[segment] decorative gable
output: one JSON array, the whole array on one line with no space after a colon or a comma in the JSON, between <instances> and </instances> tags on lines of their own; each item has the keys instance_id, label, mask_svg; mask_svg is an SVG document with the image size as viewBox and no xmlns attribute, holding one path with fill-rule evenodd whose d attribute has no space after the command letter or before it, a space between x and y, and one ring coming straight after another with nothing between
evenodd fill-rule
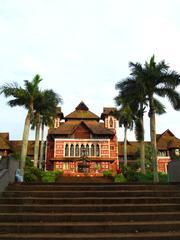
<instances>
[{"instance_id":1,"label":"decorative gable","mask_svg":"<svg viewBox=\"0 0 180 240\"><path fill-rule=\"evenodd\" d=\"M86 127L84 123L81 123L75 130L73 136L74 134L74 138L78 139L76 138L83 139L89 139L90 137L90 130Z\"/></svg>"}]
</instances>

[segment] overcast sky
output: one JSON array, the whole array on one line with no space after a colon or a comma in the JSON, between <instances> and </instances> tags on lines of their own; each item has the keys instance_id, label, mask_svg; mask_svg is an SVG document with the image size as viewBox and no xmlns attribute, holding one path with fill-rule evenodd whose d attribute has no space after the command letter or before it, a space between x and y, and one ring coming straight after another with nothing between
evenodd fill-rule
<instances>
[{"instance_id":1,"label":"overcast sky","mask_svg":"<svg viewBox=\"0 0 180 240\"><path fill-rule=\"evenodd\" d=\"M63 100L62 110L65 115L73 111L82 99L92 112L100 115L104 107L115 106L113 98L117 95L115 84L128 76L130 72L128 66L129 61L145 63L154 53L157 61L165 60L171 68L179 72L180 68L180 0L174 0L62 0L0 0L0 85L9 82L16 81L22 86L25 79L30 80L38 73L43 79L40 85L41 89L51 88L62 96ZM7 99L0 95L0 132L10 132L10 139L22 139L22 135L26 111L20 107L10 108L7 104ZM162 99L167 108L167 114L157 118L157 133L162 133L168 128L180 139L180 126L179 122L180 113L173 110L166 100ZM146 116L145 123L145 138L149 141L149 120ZM123 139L122 130L119 130L119 140ZM128 137L131 141L134 137L131 132ZM34 139L34 133L30 132L30 138Z\"/></svg>"}]
</instances>

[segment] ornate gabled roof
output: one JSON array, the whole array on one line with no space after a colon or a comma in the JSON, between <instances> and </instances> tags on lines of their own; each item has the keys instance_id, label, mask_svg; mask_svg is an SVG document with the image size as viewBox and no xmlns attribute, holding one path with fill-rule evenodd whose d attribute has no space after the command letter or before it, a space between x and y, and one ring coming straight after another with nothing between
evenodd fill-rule
<instances>
[{"instance_id":1,"label":"ornate gabled roof","mask_svg":"<svg viewBox=\"0 0 180 240\"><path fill-rule=\"evenodd\" d=\"M180 148L180 139L176 138L174 134L168 129L160 135L158 135L157 139L157 143L158 149L167 150L173 148Z\"/></svg>"},{"instance_id":2,"label":"ornate gabled roof","mask_svg":"<svg viewBox=\"0 0 180 240\"><path fill-rule=\"evenodd\" d=\"M77 111L81 110L88 111L89 109L82 100L80 103L75 109Z\"/></svg>"},{"instance_id":3,"label":"ornate gabled roof","mask_svg":"<svg viewBox=\"0 0 180 240\"><path fill-rule=\"evenodd\" d=\"M68 120L94 120L99 121L99 117L95 114L90 111L89 111L88 107L83 103L85 102L81 102L75 109L75 111L74 111L68 115L66 116L65 117L66 122Z\"/></svg>"},{"instance_id":4,"label":"ornate gabled roof","mask_svg":"<svg viewBox=\"0 0 180 240\"><path fill-rule=\"evenodd\" d=\"M21 152L22 144L23 143L22 140L11 140L10 142L11 150L19 153ZM28 141L28 145L27 154L30 155L34 155L34 147L35 141L31 140Z\"/></svg>"},{"instance_id":5,"label":"ornate gabled roof","mask_svg":"<svg viewBox=\"0 0 180 240\"><path fill-rule=\"evenodd\" d=\"M84 121L76 120L72 120L61 124L58 128L53 128L49 129L48 133L50 134L65 135L69 135L73 134L76 129L79 125L84 124L89 130L92 134L99 135L114 135L114 132L112 130L105 128L103 123L100 123L96 121Z\"/></svg>"},{"instance_id":6,"label":"ornate gabled roof","mask_svg":"<svg viewBox=\"0 0 180 240\"><path fill-rule=\"evenodd\" d=\"M133 142L131 142L127 141L127 153L128 155L132 155L132 156L136 154L138 150L138 146L139 148L138 144L140 143L136 142L131 141ZM118 142L118 154L119 156L123 156L124 154L124 143L125 142L122 141Z\"/></svg>"},{"instance_id":7,"label":"ornate gabled roof","mask_svg":"<svg viewBox=\"0 0 180 240\"><path fill-rule=\"evenodd\" d=\"M103 113L101 115L101 119L103 119L104 120L106 116L111 115L113 116L114 114L115 116L116 108L112 107L104 107L103 109Z\"/></svg>"}]
</instances>

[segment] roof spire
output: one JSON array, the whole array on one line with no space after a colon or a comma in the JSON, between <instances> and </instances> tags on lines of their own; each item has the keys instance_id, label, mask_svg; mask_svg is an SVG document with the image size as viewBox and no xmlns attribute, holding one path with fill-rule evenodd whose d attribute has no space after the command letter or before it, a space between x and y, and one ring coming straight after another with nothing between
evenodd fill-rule
<instances>
[{"instance_id":1,"label":"roof spire","mask_svg":"<svg viewBox=\"0 0 180 240\"><path fill-rule=\"evenodd\" d=\"M89 109L88 108L82 100L79 105L74 109L78 111L79 110L81 110L88 111Z\"/></svg>"}]
</instances>

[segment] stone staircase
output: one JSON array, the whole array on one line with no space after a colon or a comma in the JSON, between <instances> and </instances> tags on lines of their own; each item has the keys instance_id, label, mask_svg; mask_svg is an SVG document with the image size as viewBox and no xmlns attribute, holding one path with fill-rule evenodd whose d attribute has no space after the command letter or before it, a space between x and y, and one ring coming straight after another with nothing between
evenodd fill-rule
<instances>
[{"instance_id":1,"label":"stone staircase","mask_svg":"<svg viewBox=\"0 0 180 240\"><path fill-rule=\"evenodd\" d=\"M27 239L36 240L42 240L46 239L53 240L57 239L70 240L117 240L115 239L128 240L132 239L137 240L158 240L163 239L176 240L180 240L180 185L123 185L100 181L85 181L77 180L67 182L63 181L55 184L19 184L9 185L3 194L0 199L0 239L17 240L23 240Z\"/></svg>"}]
</instances>

